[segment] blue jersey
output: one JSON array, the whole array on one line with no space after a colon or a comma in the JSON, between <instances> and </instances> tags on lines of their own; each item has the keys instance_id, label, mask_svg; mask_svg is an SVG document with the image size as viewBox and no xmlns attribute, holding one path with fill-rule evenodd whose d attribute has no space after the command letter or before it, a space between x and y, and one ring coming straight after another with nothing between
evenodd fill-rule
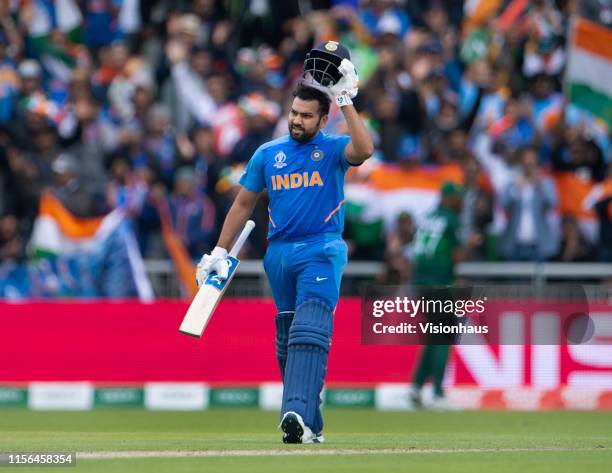
<instances>
[{"instance_id":1,"label":"blue jersey","mask_svg":"<svg viewBox=\"0 0 612 473\"><path fill-rule=\"evenodd\" d=\"M267 188L269 197L269 226L268 237L270 241L296 238L323 233L342 233L344 224L344 176L350 165L343 152L350 141L350 136L331 136L321 131L308 143L300 143L287 135L260 146L251 158L239 183L250 191L258 193Z\"/></svg>"}]
</instances>

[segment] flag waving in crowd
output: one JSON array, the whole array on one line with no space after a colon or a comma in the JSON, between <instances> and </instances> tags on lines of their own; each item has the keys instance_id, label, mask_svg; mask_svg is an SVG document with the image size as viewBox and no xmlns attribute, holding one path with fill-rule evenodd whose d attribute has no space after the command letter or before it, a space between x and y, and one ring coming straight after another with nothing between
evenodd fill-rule
<instances>
[{"instance_id":1,"label":"flag waving in crowd","mask_svg":"<svg viewBox=\"0 0 612 473\"><path fill-rule=\"evenodd\" d=\"M597 116L612 128L612 83L610 79L612 75L612 29L584 18L578 18L573 24L571 34L571 41L565 79L568 94L571 102Z\"/></svg>"},{"instance_id":2,"label":"flag waving in crowd","mask_svg":"<svg viewBox=\"0 0 612 473\"><path fill-rule=\"evenodd\" d=\"M60 200L50 192L44 192L41 198L39 213L35 220L29 250L38 258L26 267L15 266L5 274L0 285L0 296L15 299L30 297L48 297L55 296L128 298L137 296L142 301L152 301L153 292L145 272L141 255L132 230L125 215L117 209L102 217L96 218L78 218L66 209Z\"/></svg>"}]
</instances>

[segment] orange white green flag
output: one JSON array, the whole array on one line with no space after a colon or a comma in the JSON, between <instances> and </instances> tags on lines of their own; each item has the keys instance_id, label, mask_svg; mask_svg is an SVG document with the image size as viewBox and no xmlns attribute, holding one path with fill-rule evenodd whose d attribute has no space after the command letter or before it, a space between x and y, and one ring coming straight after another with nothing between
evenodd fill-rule
<instances>
[{"instance_id":1,"label":"orange white green flag","mask_svg":"<svg viewBox=\"0 0 612 473\"><path fill-rule=\"evenodd\" d=\"M578 18L573 22L571 31L569 51L565 77L565 88L570 101L577 106L590 112L605 122L610 130L612 127L612 29L602 24L582 18Z\"/></svg>"}]
</instances>

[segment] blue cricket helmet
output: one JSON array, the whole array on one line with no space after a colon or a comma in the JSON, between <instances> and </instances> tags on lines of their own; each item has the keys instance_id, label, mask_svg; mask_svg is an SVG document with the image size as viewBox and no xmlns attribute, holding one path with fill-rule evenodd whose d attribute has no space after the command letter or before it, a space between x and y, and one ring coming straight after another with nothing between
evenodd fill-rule
<instances>
[{"instance_id":1,"label":"blue cricket helmet","mask_svg":"<svg viewBox=\"0 0 612 473\"><path fill-rule=\"evenodd\" d=\"M320 43L306 55L304 63L303 82L314 81L318 85L326 87L334 85L343 77L338 68L343 59L350 59L350 53L348 49L337 41L325 41Z\"/></svg>"}]
</instances>

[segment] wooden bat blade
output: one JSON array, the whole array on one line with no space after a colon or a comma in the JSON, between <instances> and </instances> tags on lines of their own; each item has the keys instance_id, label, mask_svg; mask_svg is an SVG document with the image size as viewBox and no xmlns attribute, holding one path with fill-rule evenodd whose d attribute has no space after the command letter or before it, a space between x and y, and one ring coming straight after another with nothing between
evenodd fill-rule
<instances>
[{"instance_id":1,"label":"wooden bat blade","mask_svg":"<svg viewBox=\"0 0 612 473\"><path fill-rule=\"evenodd\" d=\"M204 283L199 289L188 310L179 329L181 333L198 338L200 338L229 284L233 278L240 261L236 258L228 257L228 260L231 262L227 279L222 281L214 274L209 275Z\"/></svg>"},{"instance_id":2,"label":"wooden bat blade","mask_svg":"<svg viewBox=\"0 0 612 473\"><path fill-rule=\"evenodd\" d=\"M179 329L183 333L198 338L200 338L218 303L222 295L220 291L211 286L203 285L198 291L187 312Z\"/></svg>"}]
</instances>

